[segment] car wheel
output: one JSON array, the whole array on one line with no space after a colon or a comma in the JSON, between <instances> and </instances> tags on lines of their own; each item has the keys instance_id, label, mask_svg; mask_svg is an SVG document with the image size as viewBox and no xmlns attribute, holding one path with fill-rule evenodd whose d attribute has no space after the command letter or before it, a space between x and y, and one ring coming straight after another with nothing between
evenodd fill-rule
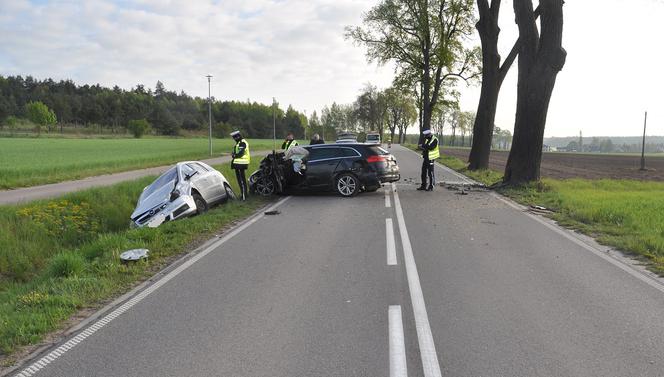
<instances>
[{"instance_id":1,"label":"car wheel","mask_svg":"<svg viewBox=\"0 0 664 377\"><path fill-rule=\"evenodd\" d=\"M257 193L263 196L269 196L275 193L275 186L274 182L271 178L265 177L261 177L256 180L255 189Z\"/></svg>"},{"instance_id":2,"label":"car wheel","mask_svg":"<svg viewBox=\"0 0 664 377\"><path fill-rule=\"evenodd\" d=\"M231 187L227 184L224 184L226 194L225 199L225 201L234 200L238 199L237 198L236 194L234 192Z\"/></svg>"},{"instance_id":3,"label":"car wheel","mask_svg":"<svg viewBox=\"0 0 664 377\"><path fill-rule=\"evenodd\" d=\"M342 196L347 197L351 197L356 195L360 190L360 184L358 180L355 176L351 174L346 173L340 175L336 178L336 182L335 186L338 193Z\"/></svg>"},{"instance_id":4,"label":"car wheel","mask_svg":"<svg viewBox=\"0 0 664 377\"><path fill-rule=\"evenodd\" d=\"M198 194L193 194L192 196L194 200L196 207L196 214L199 215L207 211L208 209L208 205L206 201Z\"/></svg>"}]
</instances>

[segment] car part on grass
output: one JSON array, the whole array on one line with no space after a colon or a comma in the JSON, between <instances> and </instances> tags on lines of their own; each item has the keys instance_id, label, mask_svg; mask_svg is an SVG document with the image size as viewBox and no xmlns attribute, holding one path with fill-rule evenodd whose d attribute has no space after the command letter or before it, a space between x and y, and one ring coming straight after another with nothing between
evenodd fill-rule
<instances>
[{"instance_id":1,"label":"car part on grass","mask_svg":"<svg viewBox=\"0 0 664 377\"><path fill-rule=\"evenodd\" d=\"M165 222L203 213L208 210L211 205L236 198L226 178L218 171L203 162L195 161L179 162L155 180L151 185L147 186L139 197L135 211L131 215L131 227L157 227Z\"/></svg>"},{"instance_id":2,"label":"car part on grass","mask_svg":"<svg viewBox=\"0 0 664 377\"><path fill-rule=\"evenodd\" d=\"M140 249L134 249L123 252L120 256L121 261L126 262L132 262L141 260L146 259L148 258L149 250L147 249L142 248Z\"/></svg>"}]
</instances>

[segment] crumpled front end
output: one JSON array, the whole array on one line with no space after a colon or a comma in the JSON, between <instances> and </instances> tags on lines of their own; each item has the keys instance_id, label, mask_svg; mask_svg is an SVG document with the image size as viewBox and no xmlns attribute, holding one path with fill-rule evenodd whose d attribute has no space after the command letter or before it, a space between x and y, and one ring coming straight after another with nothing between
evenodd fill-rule
<instances>
[{"instance_id":1,"label":"crumpled front end","mask_svg":"<svg viewBox=\"0 0 664 377\"><path fill-rule=\"evenodd\" d=\"M166 201L146 211L132 217L131 227L150 227L154 228L166 222L193 215L197 211L195 201L191 195L180 195L180 196L171 201Z\"/></svg>"}]
</instances>

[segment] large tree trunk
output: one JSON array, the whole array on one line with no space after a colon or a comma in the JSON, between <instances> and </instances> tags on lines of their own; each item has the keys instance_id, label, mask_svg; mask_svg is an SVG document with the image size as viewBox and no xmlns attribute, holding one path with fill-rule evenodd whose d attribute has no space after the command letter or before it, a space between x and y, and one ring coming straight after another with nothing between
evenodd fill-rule
<instances>
[{"instance_id":1,"label":"large tree trunk","mask_svg":"<svg viewBox=\"0 0 664 377\"><path fill-rule=\"evenodd\" d=\"M487 169L489 160L498 97L504 76L500 72L500 56L498 52L498 39L500 31L498 20L500 0L493 0L490 8L487 0L477 0L480 18L476 25L481 40L483 64L482 71L482 82L481 93L473 129L474 136L471 151L469 157L469 170Z\"/></svg>"},{"instance_id":2,"label":"large tree trunk","mask_svg":"<svg viewBox=\"0 0 664 377\"><path fill-rule=\"evenodd\" d=\"M563 16L563 0L540 0L541 18L541 37L538 33L535 14L531 0L514 0L514 9L520 37L519 66L517 108L513 140L505 172L504 183L511 185L518 185L539 179L543 139L549 103L558 73L565 65L566 53L562 46Z\"/></svg>"}]
</instances>

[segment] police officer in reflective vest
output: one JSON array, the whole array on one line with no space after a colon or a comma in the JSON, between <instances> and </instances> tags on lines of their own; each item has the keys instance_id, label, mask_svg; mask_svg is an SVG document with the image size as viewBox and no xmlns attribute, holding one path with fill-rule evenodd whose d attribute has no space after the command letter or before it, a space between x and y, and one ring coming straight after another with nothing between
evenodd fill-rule
<instances>
[{"instance_id":1,"label":"police officer in reflective vest","mask_svg":"<svg viewBox=\"0 0 664 377\"><path fill-rule=\"evenodd\" d=\"M286 138L282 144L281 150L282 148L285 152L287 151L291 148L299 145L297 141L295 140L294 139L294 134L291 132L289 132Z\"/></svg>"},{"instance_id":2,"label":"police officer in reflective vest","mask_svg":"<svg viewBox=\"0 0 664 377\"><path fill-rule=\"evenodd\" d=\"M242 200L246 200L248 189L245 173L250 163L250 151L248 142L244 140L239 131L235 131L230 134L236 142L232 154L232 161L231 166L234 171L235 169L236 176L241 192L241 196Z\"/></svg>"},{"instance_id":3,"label":"police officer in reflective vest","mask_svg":"<svg viewBox=\"0 0 664 377\"><path fill-rule=\"evenodd\" d=\"M437 137L433 135L429 129L423 131L424 140L422 145L421 145L423 161L421 172L421 185L417 190L433 191L435 183L434 163L436 159L440 157L438 141ZM427 186L427 176L429 181Z\"/></svg>"}]
</instances>

